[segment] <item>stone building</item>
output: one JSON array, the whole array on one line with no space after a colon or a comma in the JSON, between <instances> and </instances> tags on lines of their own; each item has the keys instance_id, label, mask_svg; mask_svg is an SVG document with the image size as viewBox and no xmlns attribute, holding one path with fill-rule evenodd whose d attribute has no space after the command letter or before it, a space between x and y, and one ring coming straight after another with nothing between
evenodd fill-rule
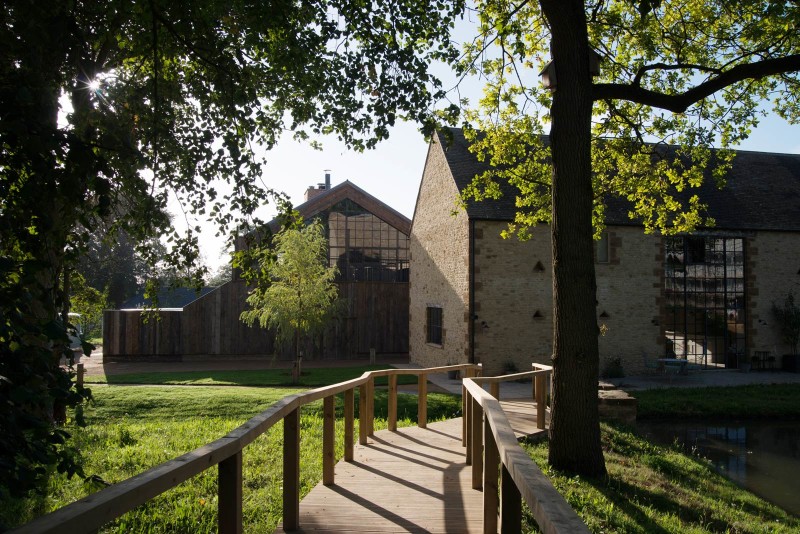
<instances>
[{"instance_id":1,"label":"stone building","mask_svg":"<svg viewBox=\"0 0 800 534\"><path fill-rule=\"evenodd\" d=\"M702 368L734 368L758 355L757 365L780 366L780 355L788 352L771 311L773 302L781 302L790 291L800 294L800 156L740 151L723 190L704 185L700 194L717 226L677 237L646 235L641 225L627 218L628 207L619 202L608 204L606 232L596 244L597 316L608 332L600 338L601 370L609 360L619 357L627 374L644 373L646 365L664 357L685 358ZM533 229L533 238L526 242L499 237L515 213L513 192L496 201L470 202L465 209L458 208L459 194L484 167L469 151L461 130L455 130L452 145L438 135L430 144L411 227L410 332L410 361L428 366L467 361L483 363L488 374L528 369L531 362L548 363L552 345L552 297L550 232L546 225Z\"/></svg>"}]
</instances>

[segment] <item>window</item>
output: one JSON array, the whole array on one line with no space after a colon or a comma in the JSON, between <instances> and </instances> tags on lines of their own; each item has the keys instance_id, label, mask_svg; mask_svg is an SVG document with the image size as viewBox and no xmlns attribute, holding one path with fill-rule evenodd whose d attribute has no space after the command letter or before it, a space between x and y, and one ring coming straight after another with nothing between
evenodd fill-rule
<instances>
[{"instance_id":1,"label":"window","mask_svg":"<svg viewBox=\"0 0 800 534\"><path fill-rule=\"evenodd\" d=\"M408 260L409 237L351 200L346 199L336 204L322 214L328 230L330 265L337 265L339 273L336 281L359 281L408 282L409 269Z\"/></svg>"},{"instance_id":2,"label":"window","mask_svg":"<svg viewBox=\"0 0 800 534\"><path fill-rule=\"evenodd\" d=\"M596 263L609 263L610 259L609 238L608 231L603 231L600 238L596 243Z\"/></svg>"},{"instance_id":3,"label":"window","mask_svg":"<svg viewBox=\"0 0 800 534\"><path fill-rule=\"evenodd\" d=\"M664 292L665 310L664 325L666 337L666 356L684 358L708 368L737 367L740 359L746 354L745 281L744 238L707 235L703 236L682 236L665 238L665 283Z\"/></svg>"},{"instance_id":4,"label":"window","mask_svg":"<svg viewBox=\"0 0 800 534\"><path fill-rule=\"evenodd\" d=\"M427 309L427 342L433 344L442 345L442 308L429 306Z\"/></svg>"}]
</instances>

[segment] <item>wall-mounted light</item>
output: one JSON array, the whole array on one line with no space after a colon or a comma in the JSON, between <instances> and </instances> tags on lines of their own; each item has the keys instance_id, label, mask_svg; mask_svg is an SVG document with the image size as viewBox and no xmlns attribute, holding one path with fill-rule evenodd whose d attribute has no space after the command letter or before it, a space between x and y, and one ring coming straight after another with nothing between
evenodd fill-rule
<instances>
[{"instance_id":1,"label":"wall-mounted light","mask_svg":"<svg viewBox=\"0 0 800 534\"><path fill-rule=\"evenodd\" d=\"M659 326L660 323L658 318L654 318L651 320L651 324L656 325L654 326Z\"/></svg>"},{"instance_id":2,"label":"wall-mounted light","mask_svg":"<svg viewBox=\"0 0 800 534\"><path fill-rule=\"evenodd\" d=\"M534 271L537 272L543 272L546 270L541 262L542 261L537 261L537 262L534 267Z\"/></svg>"},{"instance_id":3,"label":"wall-mounted light","mask_svg":"<svg viewBox=\"0 0 800 534\"><path fill-rule=\"evenodd\" d=\"M544 318L544 314L540 311L538 310L537 309L533 315L534 320L535 319L540 319Z\"/></svg>"},{"instance_id":4,"label":"wall-mounted light","mask_svg":"<svg viewBox=\"0 0 800 534\"><path fill-rule=\"evenodd\" d=\"M599 316L601 318L609 318L610 316L607 311L603 311Z\"/></svg>"},{"instance_id":5,"label":"wall-mounted light","mask_svg":"<svg viewBox=\"0 0 800 534\"><path fill-rule=\"evenodd\" d=\"M486 321L482 321L481 324L482 328L484 329L488 329L489 327L488 323Z\"/></svg>"}]
</instances>

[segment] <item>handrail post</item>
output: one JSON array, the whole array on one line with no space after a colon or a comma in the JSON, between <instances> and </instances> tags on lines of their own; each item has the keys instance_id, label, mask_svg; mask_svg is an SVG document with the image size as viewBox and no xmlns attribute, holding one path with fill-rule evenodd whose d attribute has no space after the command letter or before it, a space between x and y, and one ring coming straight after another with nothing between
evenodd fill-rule
<instances>
[{"instance_id":1,"label":"handrail post","mask_svg":"<svg viewBox=\"0 0 800 534\"><path fill-rule=\"evenodd\" d=\"M467 447L468 437L468 425L467 421L468 405L468 395L466 387L463 384L463 379L462 382L462 447ZM471 378L473 375L473 368L471 367L464 371L464 378Z\"/></svg>"},{"instance_id":2,"label":"handrail post","mask_svg":"<svg viewBox=\"0 0 800 534\"><path fill-rule=\"evenodd\" d=\"M394 432L397 430L397 375L393 374L388 377L389 386L388 389L388 430Z\"/></svg>"},{"instance_id":3,"label":"handrail post","mask_svg":"<svg viewBox=\"0 0 800 534\"><path fill-rule=\"evenodd\" d=\"M374 436L374 416L375 394L375 388L374 377L370 376L368 381L367 408L368 417L367 420L367 432L368 436Z\"/></svg>"},{"instance_id":4,"label":"handrail post","mask_svg":"<svg viewBox=\"0 0 800 534\"><path fill-rule=\"evenodd\" d=\"M472 448L473 444L472 439L472 421L473 399L471 394L467 389L466 402L466 410L463 416L466 424L465 428L466 446L465 455L466 453L465 461L466 465L471 465L472 459Z\"/></svg>"},{"instance_id":5,"label":"handrail post","mask_svg":"<svg viewBox=\"0 0 800 534\"><path fill-rule=\"evenodd\" d=\"M501 534L514 534L520 532L522 517L521 494L507 468L503 464L501 472L500 529Z\"/></svg>"},{"instance_id":6,"label":"handrail post","mask_svg":"<svg viewBox=\"0 0 800 534\"><path fill-rule=\"evenodd\" d=\"M534 380L536 384L535 388L537 411L537 429L545 429L546 409L546 384L547 374L543 373L535 375Z\"/></svg>"},{"instance_id":7,"label":"handrail post","mask_svg":"<svg viewBox=\"0 0 800 534\"><path fill-rule=\"evenodd\" d=\"M300 487L299 481L300 473L300 436L299 413L301 409L297 408L284 417L283 485L283 528L287 531L297 530L299 526L299 507L300 497L299 493Z\"/></svg>"},{"instance_id":8,"label":"handrail post","mask_svg":"<svg viewBox=\"0 0 800 534\"><path fill-rule=\"evenodd\" d=\"M243 531L242 514L242 450L221 461L218 465L218 531L222 534L239 534Z\"/></svg>"},{"instance_id":9,"label":"handrail post","mask_svg":"<svg viewBox=\"0 0 800 534\"><path fill-rule=\"evenodd\" d=\"M328 395L323 401L323 485L330 486L334 484L335 434L335 395Z\"/></svg>"},{"instance_id":10,"label":"handrail post","mask_svg":"<svg viewBox=\"0 0 800 534\"><path fill-rule=\"evenodd\" d=\"M352 462L354 445L353 441L354 437L354 388L344 391L344 460L348 462Z\"/></svg>"},{"instance_id":11,"label":"handrail post","mask_svg":"<svg viewBox=\"0 0 800 534\"><path fill-rule=\"evenodd\" d=\"M490 393L493 397L499 401L500 399L500 383L498 382L491 382L490 385Z\"/></svg>"},{"instance_id":12,"label":"handrail post","mask_svg":"<svg viewBox=\"0 0 800 534\"><path fill-rule=\"evenodd\" d=\"M366 399L367 395L367 384L363 384L359 386L359 443L362 445L367 445L368 426L367 401Z\"/></svg>"},{"instance_id":13,"label":"handrail post","mask_svg":"<svg viewBox=\"0 0 800 534\"><path fill-rule=\"evenodd\" d=\"M484 418L483 430L484 440L484 461L483 484L483 530L484 534L496 534L498 527L498 487L499 465L500 461L498 447L491 429L491 425L488 418Z\"/></svg>"},{"instance_id":14,"label":"handrail post","mask_svg":"<svg viewBox=\"0 0 800 534\"><path fill-rule=\"evenodd\" d=\"M477 398L472 397L471 426L471 451L472 459L471 463L472 483L472 488L479 490L482 488L483 467L483 448L482 443L483 421L483 409Z\"/></svg>"},{"instance_id":15,"label":"handrail post","mask_svg":"<svg viewBox=\"0 0 800 534\"><path fill-rule=\"evenodd\" d=\"M423 373L418 376L418 428L427 428L427 375Z\"/></svg>"}]
</instances>

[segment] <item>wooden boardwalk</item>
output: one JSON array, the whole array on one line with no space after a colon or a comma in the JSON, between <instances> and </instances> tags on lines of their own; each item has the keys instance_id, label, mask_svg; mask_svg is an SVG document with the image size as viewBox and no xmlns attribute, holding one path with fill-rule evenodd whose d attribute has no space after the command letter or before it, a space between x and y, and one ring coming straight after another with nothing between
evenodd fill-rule
<instances>
[{"instance_id":1,"label":"wooden boardwalk","mask_svg":"<svg viewBox=\"0 0 800 534\"><path fill-rule=\"evenodd\" d=\"M471 467L467 465L461 437L462 418L429 424L428 428L406 427L395 432L381 431L370 437L366 446L355 445L353 462L339 462L335 468L335 486L317 485L300 503L299 532L315 533L378 532L382 533L413 532L456 533L463 534L482 532L482 492L471 488ZM518 436L545 432L536 429L534 405L531 401L505 401L501 404ZM283 533L280 526L275 532Z\"/></svg>"}]
</instances>

